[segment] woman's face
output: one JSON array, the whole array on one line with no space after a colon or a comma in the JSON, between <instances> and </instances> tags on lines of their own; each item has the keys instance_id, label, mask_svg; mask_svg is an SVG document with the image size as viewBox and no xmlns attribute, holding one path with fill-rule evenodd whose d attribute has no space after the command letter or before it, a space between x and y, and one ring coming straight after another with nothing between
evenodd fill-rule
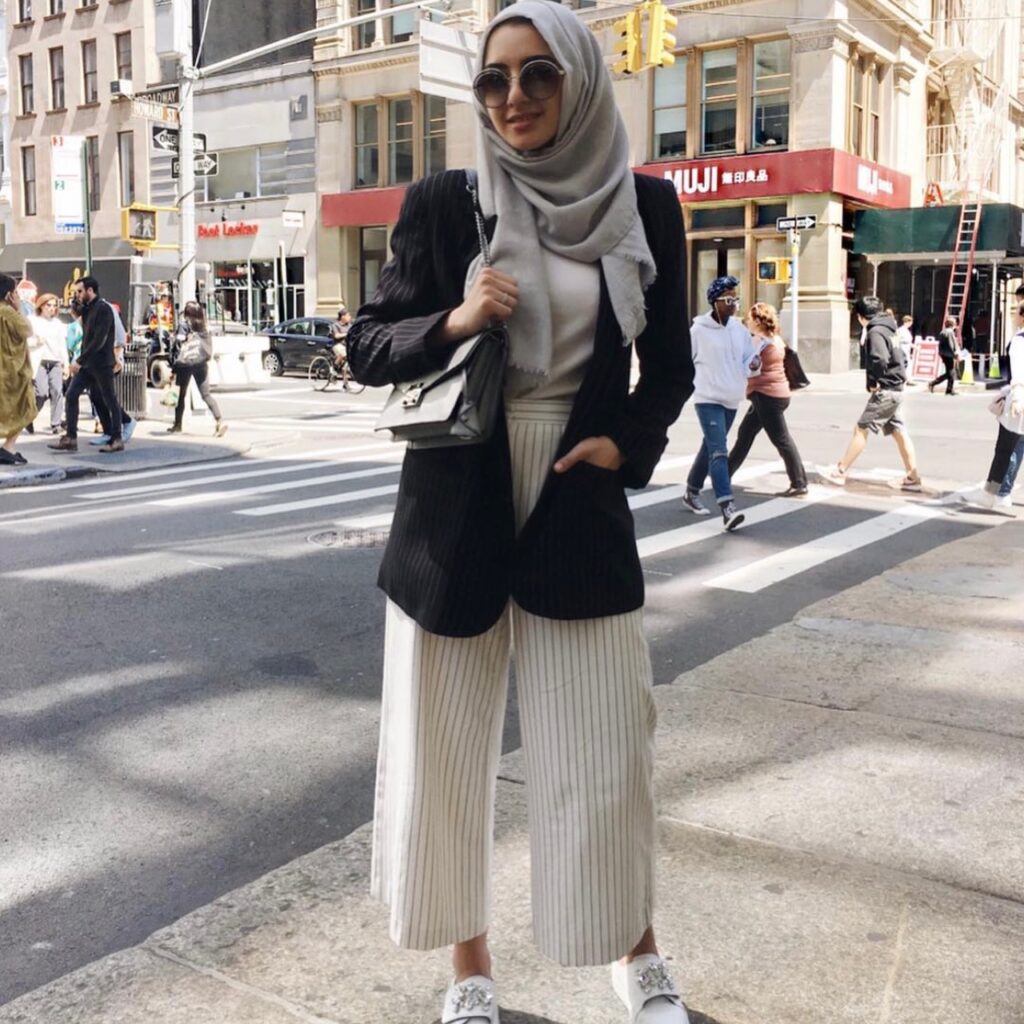
<instances>
[{"instance_id":1,"label":"woman's face","mask_svg":"<svg viewBox=\"0 0 1024 1024\"><path fill-rule=\"evenodd\" d=\"M557 133L561 106L562 85L560 80L553 95L546 99L533 99L522 90L520 77L527 66L538 58L557 64L550 48L542 37L532 25L523 23L500 25L489 37L484 68L502 72L511 78L507 100L501 106L485 108L495 130L503 140L518 151L529 151L542 149L553 141Z\"/></svg>"},{"instance_id":2,"label":"woman's face","mask_svg":"<svg viewBox=\"0 0 1024 1024\"><path fill-rule=\"evenodd\" d=\"M41 307L41 311L44 318L49 320L54 318L58 311L57 300L49 300Z\"/></svg>"}]
</instances>

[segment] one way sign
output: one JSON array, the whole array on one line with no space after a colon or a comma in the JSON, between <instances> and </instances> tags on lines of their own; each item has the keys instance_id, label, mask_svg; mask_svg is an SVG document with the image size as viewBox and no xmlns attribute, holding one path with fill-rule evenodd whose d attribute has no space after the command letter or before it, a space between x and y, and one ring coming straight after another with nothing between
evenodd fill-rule
<instances>
[{"instance_id":1,"label":"one way sign","mask_svg":"<svg viewBox=\"0 0 1024 1024\"><path fill-rule=\"evenodd\" d=\"M152 146L154 150L177 154L179 150L180 133L178 129L154 124L151 128ZM199 133L193 133L194 151L198 153L205 153L207 148L207 138L205 134Z\"/></svg>"},{"instance_id":2,"label":"one way sign","mask_svg":"<svg viewBox=\"0 0 1024 1024\"><path fill-rule=\"evenodd\" d=\"M195 176L211 177L216 176L219 170L219 153L195 153L193 161L194 172ZM180 158L174 158L171 163L171 175L174 180L180 178Z\"/></svg>"},{"instance_id":3,"label":"one way sign","mask_svg":"<svg viewBox=\"0 0 1024 1024\"><path fill-rule=\"evenodd\" d=\"M781 217L776 219L776 231L783 232L794 230L810 230L816 228L816 215L803 215L801 216L793 216Z\"/></svg>"}]
</instances>

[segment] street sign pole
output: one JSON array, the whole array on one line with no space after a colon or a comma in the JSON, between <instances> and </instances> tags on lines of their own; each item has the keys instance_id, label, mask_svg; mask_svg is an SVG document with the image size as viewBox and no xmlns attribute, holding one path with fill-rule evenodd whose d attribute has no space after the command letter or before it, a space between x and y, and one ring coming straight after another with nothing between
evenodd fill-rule
<instances>
[{"instance_id":1,"label":"street sign pole","mask_svg":"<svg viewBox=\"0 0 1024 1024\"><path fill-rule=\"evenodd\" d=\"M92 276L92 241L91 218L91 198L88 168L88 145L83 145L81 151L82 173L82 192L85 250L85 258L86 276Z\"/></svg>"},{"instance_id":2,"label":"street sign pole","mask_svg":"<svg viewBox=\"0 0 1024 1024\"><path fill-rule=\"evenodd\" d=\"M195 181L194 154L194 96L197 79L193 62L192 37L192 0L178 0L184 24L185 52L181 58L179 149L180 171L180 219L180 267L178 279L180 305L197 298L196 277Z\"/></svg>"},{"instance_id":3,"label":"street sign pole","mask_svg":"<svg viewBox=\"0 0 1024 1024\"><path fill-rule=\"evenodd\" d=\"M794 352L798 352L799 340L799 268L800 234L799 229L792 229L789 236L791 249L791 285L792 307L792 324L790 346Z\"/></svg>"}]
</instances>

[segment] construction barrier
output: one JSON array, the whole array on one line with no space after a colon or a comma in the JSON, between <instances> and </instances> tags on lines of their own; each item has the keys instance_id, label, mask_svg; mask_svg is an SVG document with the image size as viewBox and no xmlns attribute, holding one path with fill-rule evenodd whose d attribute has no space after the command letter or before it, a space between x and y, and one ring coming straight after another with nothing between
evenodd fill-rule
<instances>
[{"instance_id":1,"label":"construction barrier","mask_svg":"<svg viewBox=\"0 0 1024 1024\"><path fill-rule=\"evenodd\" d=\"M993 354L991 363L989 367L988 376L991 379L997 379L1001 378L999 362L999 358L997 354Z\"/></svg>"}]
</instances>

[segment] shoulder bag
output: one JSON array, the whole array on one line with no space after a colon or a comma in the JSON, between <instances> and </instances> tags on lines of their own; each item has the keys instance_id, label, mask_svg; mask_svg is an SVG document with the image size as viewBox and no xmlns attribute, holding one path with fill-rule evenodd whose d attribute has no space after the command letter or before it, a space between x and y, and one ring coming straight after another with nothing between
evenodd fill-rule
<instances>
[{"instance_id":1,"label":"shoulder bag","mask_svg":"<svg viewBox=\"0 0 1024 1024\"><path fill-rule=\"evenodd\" d=\"M799 390L810 385L810 381L803 369L798 354L787 345L785 348L783 360L784 372L791 390Z\"/></svg>"},{"instance_id":2,"label":"shoulder bag","mask_svg":"<svg viewBox=\"0 0 1024 1024\"><path fill-rule=\"evenodd\" d=\"M395 384L375 427L376 431L389 430L393 440L407 442L409 447L416 449L478 444L485 442L491 435L501 402L508 347L507 331L503 324L495 324L453 346L445 366L413 381ZM484 266L492 266L490 252L476 190L476 172L467 171L468 189L472 197L477 230Z\"/></svg>"}]
</instances>

